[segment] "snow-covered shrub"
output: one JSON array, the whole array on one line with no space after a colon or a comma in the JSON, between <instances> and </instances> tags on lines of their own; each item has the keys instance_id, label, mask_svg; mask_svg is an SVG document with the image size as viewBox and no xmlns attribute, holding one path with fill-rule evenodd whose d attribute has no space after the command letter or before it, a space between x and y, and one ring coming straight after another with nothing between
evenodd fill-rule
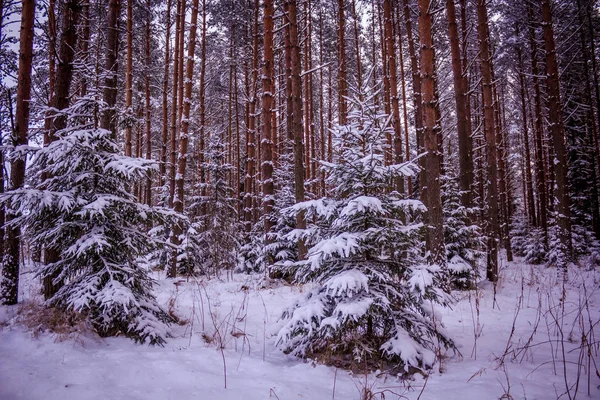
<instances>
[{"instance_id":1,"label":"snow-covered shrub","mask_svg":"<svg viewBox=\"0 0 600 400\"><path fill-rule=\"evenodd\" d=\"M393 368L426 368L434 363L436 346L453 347L453 341L441 330L441 322L434 317L433 304L445 302L445 294L440 288L440 268L422 264L422 226L417 217L425 208L420 201L404 199L389 187L396 177L412 175L418 168L410 162L397 165L385 165L384 153L390 150L386 142L390 127L390 117L380 113L373 103L374 92L364 96L365 100L348 99L353 106L348 125L336 127L332 132L334 139L335 163L321 162L326 172L328 186L333 188L333 197L302 202L282 211L289 216L305 213L308 228L292 230L286 237L294 242L303 237L308 247L307 259L286 264L294 273L296 283L315 282L316 287L296 302L282 314L282 326L277 336L277 346L285 352L302 357L313 357L348 367L353 365L373 368L383 363Z\"/></svg>"},{"instance_id":2,"label":"snow-covered shrub","mask_svg":"<svg viewBox=\"0 0 600 400\"><path fill-rule=\"evenodd\" d=\"M148 254L162 244L146 232L153 223L172 219L176 217L171 211L142 205L127 189L135 183L146 179L148 172L155 167L151 161L118 155L118 147L107 130L78 127L56 133L56 141L34 152L30 172L33 186L9 192L1 197L3 203L10 202L19 212L13 223L24 227L30 243L55 252L59 261L40 265L37 274L41 277L51 277L58 290L46 303L60 309L76 311L84 315L100 335L106 336L121 333L140 342L148 341L153 344L162 344L168 334L166 326L172 319L160 308L151 292L153 281L141 264L141 257Z\"/></svg>"},{"instance_id":3,"label":"snow-covered shrub","mask_svg":"<svg viewBox=\"0 0 600 400\"><path fill-rule=\"evenodd\" d=\"M442 176L442 192L444 231L447 259L447 266L453 286L459 289L469 289L475 282L478 275L476 262L482 255L481 250L484 246L482 233L478 226L470 223L469 212L461 203L458 177L447 175Z\"/></svg>"}]
</instances>

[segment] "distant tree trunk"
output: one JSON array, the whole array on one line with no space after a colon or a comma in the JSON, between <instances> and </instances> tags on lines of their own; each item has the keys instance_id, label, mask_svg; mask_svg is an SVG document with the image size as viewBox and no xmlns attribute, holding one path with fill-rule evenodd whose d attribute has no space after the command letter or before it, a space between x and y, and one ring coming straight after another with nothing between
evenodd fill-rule
<instances>
[{"instance_id":1,"label":"distant tree trunk","mask_svg":"<svg viewBox=\"0 0 600 400\"><path fill-rule=\"evenodd\" d=\"M78 36L78 24L81 11L80 0L68 0L63 6L61 36L57 70L56 71L56 80L52 97L51 108L58 111L63 110L69 106L70 98L70 90L74 67L73 63ZM51 143L58 139L55 133L67 127L67 116L63 114L57 115L52 115L49 129L47 133L47 143ZM50 299L58 290L62 285L55 281L57 274L43 277L43 292L46 300ZM51 264L59 261L60 257L59 253L53 247L49 247L44 250L44 264Z\"/></svg>"},{"instance_id":2,"label":"distant tree trunk","mask_svg":"<svg viewBox=\"0 0 600 400\"><path fill-rule=\"evenodd\" d=\"M145 82L145 136L146 153L145 156L147 160L152 160L152 148L151 125L151 100L150 75L151 55L150 51L151 31L151 5L150 0L147 0L146 5L146 26L145 49L145 61L146 65L144 78ZM152 206L152 173L148 171L148 175L146 181L146 188L145 199L148 206Z\"/></svg>"},{"instance_id":3,"label":"distant tree trunk","mask_svg":"<svg viewBox=\"0 0 600 400\"><path fill-rule=\"evenodd\" d=\"M355 43L355 53L357 68L357 79L358 89L362 88L363 84L362 71L362 66L360 52L360 25L359 27L360 22L358 21L359 17L357 13L356 6L356 0L352 0L352 8L354 29Z\"/></svg>"},{"instance_id":4,"label":"distant tree trunk","mask_svg":"<svg viewBox=\"0 0 600 400\"><path fill-rule=\"evenodd\" d=\"M188 134L189 130L189 120L191 107L192 85L194 66L194 55L196 42L197 24L199 4L199 0L193 0L191 18L188 47L188 52L186 60L184 95L182 99L183 105L180 134L179 139L179 150L176 180L175 178L176 191L173 203L174 212L183 213L184 205L184 187L187 162L187 157L189 138ZM181 242L180 237L182 233L182 227L176 223L173 227L173 232L171 238L171 243L175 246L179 246ZM168 277L175 277L177 274L177 257L172 257L171 262L171 266L168 272Z\"/></svg>"},{"instance_id":5,"label":"distant tree trunk","mask_svg":"<svg viewBox=\"0 0 600 400\"><path fill-rule=\"evenodd\" d=\"M273 50L274 43L273 34L274 26L273 22L274 8L273 0L265 0L263 21L264 33L263 43L264 47L264 62L262 80L262 111L261 109L263 123L262 144L262 168L264 220L264 227L267 243L269 240L269 234L273 226L272 214L274 203L273 160L273 144L272 137L273 129L272 122L275 90L273 82L274 76L274 66L275 62Z\"/></svg>"},{"instance_id":6,"label":"distant tree trunk","mask_svg":"<svg viewBox=\"0 0 600 400\"><path fill-rule=\"evenodd\" d=\"M565 268L572 255L572 251L569 189L568 182L568 169L561 99L558 67L551 10L549 0L542 0L542 21L546 54L546 66L549 115L549 127L552 137L555 156L552 161L552 165L555 172L556 186L556 197L558 201L558 218L559 238L566 257L565 264L560 266Z\"/></svg>"},{"instance_id":7,"label":"distant tree trunk","mask_svg":"<svg viewBox=\"0 0 600 400\"><path fill-rule=\"evenodd\" d=\"M427 171L425 178L422 183L421 194L424 203L427 208L425 215L427 249L429 253L429 263L442 266L446 266L446 252L444 238L441 197L440 175L441 171L441 160L440 149L438 145L438 124L436 107L437 99L435 95L435 72L433 38L432 31L432 11L430 7L430 0L419 0L419 22L421 81L421 91L423 103L423 134L425 155L423 163Z\"/></svg>"},{"instance_id":8,"label":"distant tree trunk","mask_svg":"<svg viewBox=\"0 0 600 400\"><path fill-rule=\"evenodd\" d=\"M460 171L459 176L462 206L472 208L473 162L470 122L467 114L468 90L465 70L465 66L462 65L461 58L458 29L456 21L456 12L454 0L446 0L446 7L452 64L454 88L456 107L458 142L458 153Z\"/></svg>"},{"instance_id":9,"label":"distant tree trunk","mask_svg":"<svg viewBox=\"0 0 600 400\"><path fill-rule=\"evenodd\" d=\"M487 201L488 213L486 217L486 229L488 237L487 279L495 283L498 278L498 238L499 232L497 174L497 146L496 142L492 83L492 66L491 53L489 47L489 30L487 10L485 0L477 0L478 31L480 56L480 64L482 79L482 83L484 118L484 134L486 141L487 175Z\"/></svg>"},{"instance_id":10,"label":"distant tree trunk","mask_svg":"<svg viewBox=\"0 0 600 400\"><path fill-rule=\"evenodd\" d=\"M206 195L206 189L205 185L207 180L206 174L206 170L204 166L205 156L206 131L205 129L206 121L205 91L206 69L206 33L207 29L206 16L206 0L202 0L202 23L201 38L202 42L201 49L201 66L199 88L199 131L198 162L200 185L200 194L203 199ZM201 215L205 215L206 211L205 207L203 205L199 211Z\"/></svg>"},{"instance_id":11,"label":"distant tree trunk","mask_svg":"<svg viewBox=\"0 0 600 400\"><path fill-rule=\"evenodd\" d=\"M422 107L423 107L421 91L421 78L414 42L412 27L412 23L410 15L409 2L408 0L403 0L403 9L408 45L412 75L413 93L413 103L415 119L416 138L417 150L418 155L423 151L423 114ZM426 179L424 175L426 171L421 171L418 176L418 180Z\"/></svg>"},{"instance_id":12,"label":"distant tree trunk","mask_svg":"<svg viewBox=\"0 0 600 400\"><path fill-rule=\"evenodd\" d=\"M525 180L524 178L526 191L524 195L527 201L527 211L530 223L534 226L538 226L535 209L535 202L534 198L531 168L531 158L528 125L526 103L526 90L525 75L521 48L517 47L517 56L519 72L520 97L521 101L521 110L523 126L523 135L525 159ZM516 36L519 36L518 27Z\"/></svg>"},{"instance_id":13,"label":"distant tree trunk","mask_svg":"<svg viewBox=\"0 0 600 400\"><path fill-rule=\"evenodd\" d=\"M403 38L401 34L400 8L398 5L397 10L397 18L396 22L397 26L397 31L399 46L398 53L399 53L401 89L402 98L404 130L405 156L407 161L411 160L410 151L408 119L407 103L406 94L406 86L405 71L403 50L403 46L402 44ZM413 192L412 178L408 178L408 196L412 198Z\"/></svg>"},{"instance_id":14,"label":"distant tree trunk","mask_svg":"<svg viewBox=\"0 0 600 400\"><path fill-rule=\"evenodd\" d=\"M544 166L543 137L541 101L541 96L539 80L537 41L533 24L534 20L533 11L528 3L527 8L529 27L529 38L531 53L531 73L533 81L534 89L535 117L535 137L536 159L536 176L538 196L538 209L539 223L542 229L544 236L544 244L548 244L547 206L547 198L546 175Z\"/></svg>"},{"instance_id":15,"label":"distant tree trunk","mask_svg":"<svg viewBox=\"0 0 600 400\"><path fill-rule=\"evenodd\" d=\"M304 179L305 175L303 161L303 155L304 151L303 142L302 109L301 65L300 50L298 37L297 14L296 0L284 0L284 8L287 15L287 22L289 26L286 30L286 36L288 36L287 45L285 50L289 53L289 58L291 70L291 77L288 81L291 85L290 95L291 99L291 109L288 109L288 113L287 118L291 120L291 124L288 125L291 130L288 134L289 138L293 138L294 172L295 199L297 203L305 200ZM306 225L304 213L298 213L296 220L296 229L305 229ZM304 259L307 251L304 241L301 238L298 242L298 251L300 259ZM340 115L344 115L343 111Z\"/></svg>"},{"instance_id":16,"label":"distant tree trunk","mask_svg":"<svg viewBox=\"0 0 600 400\"><path fill-rule=\"evenodd\" d=\"M345 45L345 14L344 12L345 0L338 0L338 50L339 60L338 83L338 112L339 114L338 119L340 125L345 125L346 121L347 111L346 99L344 98L348 95L347 90L347 79Z\"/></svg>"},{"instance_id":17,"label":"distant tree trunk","mask_svg":"<svg viewBox=\"0 0 600 400\"><path fill-rule=\"evenodd\" d=\"M35 10L35 0L23 0L22 4L19 49L19 61L16 106L16 121L15 128L12 134L12 145L17 146L26 146L28 142L28 128L30 109L31 81ZM6 227L6 235L2 274L3 280L0 289L0 304L9 305L17 304L18 300L19 275L20 271L20 240L21 231L19 226ZM22 188L24 184L26 163L24 158L12 160L10 174L11 190L16 190ZM7 210L7 224L16 217L15 211L8 205Z\"/></svg>"},{"instance_id":18,"label":"distant tree trunk","mask_svg":"<svg viewBox=\"0 0 600 400\"><path fill-rule=\"evenodd\" d=\"M256 182L256 154L255 139L257 127L256 116L258 86L259 50L259 34L258 32L259 4L258 0L254 0L254 20L252 32L252 67L249 92L250 99L249 101L247 133L246 138L246 147L247 151L246 160L246 171L244 187L244 226L247 233L251 232L253 219L253 205L254 189Z\"/></svg>"},{"instance_id":19,"label":"distant tree trunk","mask_svg":"<svg viewBox=\"0 0 600 400\"><path fill-rule=\"evenodd\" d=\"M394 132L393 148L394 152L394 163L399 164L403 162L402 134L402 130L400 118L396 60L396 50L394 44L392 13L392 7L391 0L384 0L384 4L385 42L387 49L386 53L388 58L387 64L390 81L390 91L392 114L392 121ZM396 190L403 195L405 191L404 184L404 179L399 177L396 184Z\"/></svg>"},{"instance_id":20,"label":"distant tree trunk","mask_svg":"<svg viewBox=\"0 0 600 400\"><path fill-rule=\"evenodd\" d=\"M170 139L170 153L169 188L169 207L173 207L175 192L175 178L177 155L177 143L178 117L177 113L179 78L179 63L181 62L180 57L179 46L180 38L183 34L183 29L181 26L181 17L183 0L177 0L174 47L172 88L171 116Z\"/></svg>"},{"instance_id":21,"label":"distant tree trunk","mask_svg":"<svg viewBox=\"0 0 600 400\"><path fill-rule=\"evenodd\" d=\"M104 84L103 97L105 108L102 114L100 122L100 127L110 131L114 139L116 139L117 124L116 123L116 110L115 108L118 94L117 85L118 57L119 33L119 20L121 8L121 0L110 0L108 14L108 27L105 51L105 71L106 75Z\"/></svg>"},{"instance_id":22,"label":"distant tree trunk","mask_svg":"<svg viewBox=\"0 0 600 400\"><path fill-rule=\"evenodd\" d=\"M48 33L48 105L51 106L54 92L56 72L55 61L56 63L56 21L55 0L49 0L47 13ZM49 140L48 136L52 119L51 117L52 113L48 110L44 130L44 144L48 144ZM3 5L0 4L1 8L3 9ZM2 24L1 20L0 24Z\"/></svg>"},{"instance_id":23,"label":"distant tree trunk","mask_svg":"<svg viewBox=\"0 0 600 400\"><path fill-rule=\"evenodd\" d=\"M82 40L79 41L81 49L81 61L83 65L88 65L89 59L90 26L90 3L88 2L82 5L84 10L83 17ZM80 76L80 96L85 97L88 91L87 88L88 86L86 73L82 73Z\"/></svg>"},{"instance_id":24,"label":"distant tree trunk","mask_svg":"<svg viewBox=\"0 0 600 400\"><path fill-rule=\"evenodd\" d=\"M592 36L590 41L593 46L594 42L593 37L593 32L589 32L583 28L585 25L581 0L577 0L578 16L579 23L581 27L580 32L580 37L582 53L584 62L582 63L585 77L585 96L590 105L587 114L586 121L589 140L594 150L594 160L599 167L600 165L600 147L598 141L598 130L600 127L596 125L592 94L592 84L590 80L590 73L587 61L590 57L586 35ZM595 178L591 184L592 188L591 204L592 210L592 227L595 234L596 238L600 238L600 215L598 193L599 192L598 185L597 175L600 171L593 167L592 172ZM599 107L595 111L600 112ZM596 75L594 78L597 79Z\"/></svg>"},{"instance_id":25,"label":"distant tree trunk","mask_svg":"<svg viewBox=\"0 0 600 400\"><path fill-rule=\"evenodd\" d=\"M127 30L126 41L127 45L126 54L126 106L127 119L125 141L125 156L132 157L132 118L133 114L132 107L132 94L133 90L132 88L133 76L132 72L133 54L133 0L127 0Z\"/></svg>"},{"instance_id":26,"label":"distant tree trunk","mask_svg":"<svg viewBox=\"0 0 600 400\"><path fill-rule=\"evenodd\" d=\"M168 100L169 69L170 63L170 52L171 30L171 16L172 0L168 0L167 4L166 19L165 51L164 68L162 95L162 126L161 147L159 177L159 186L163 187L166 179L167 165L167 156L169 127Z\"/></svg>"}]
</instances>

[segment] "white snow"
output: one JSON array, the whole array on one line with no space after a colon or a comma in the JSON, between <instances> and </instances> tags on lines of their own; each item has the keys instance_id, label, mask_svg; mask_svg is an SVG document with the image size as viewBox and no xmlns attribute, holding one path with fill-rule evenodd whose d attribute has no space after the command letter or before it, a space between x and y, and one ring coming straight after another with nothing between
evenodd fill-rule
<instances>
[{"instance_id":1,"label":"white snow","mask_svg":"<svg viewBox=\"0 0 600 400\"><path fill-rule=\"evenodd\" d=\"M458 300L450 309L437 307L435 312L442 315L446 331L454 338L461 354L447 353L441 365L437 359L427 379L418 373L408 380L383 374L355 375L347 371L301 361L278 351L274 345L280 313L298 296L310 291L310 287L290 287L256 277L236 275L230 280L167 280L160 276L156 292L159 302L185 322L172 327L173 336L164 348L138 345L123 337L101 339L88 332L65 337L46 332L33 332L18 322L20 306L0 307L0 400L106 400L134 399L153 400L177 399L238 400L278 399L345 400L360 399L360 387L367 386L375 393L385 393L385 399L409 398L432 399L457 400L510 398L519 399L546 399L567 398L565 381L569 385L572 398L579 375L578 399L600 398L598 333L600 316L600 272L572 269L564 291L566 298L561 303L563 289L555 270L503 262L497 287L481 281L476 291L454 293ZM421 354L401 332L389 343L389 348L401 352L403 358L422 357L433 364L433 354ZM39 300L39 288L34 277L26 272L22 275L21 296L26 305ZM337 282L332 287L360 288L363 282L355 276L353 281ZM581 326L589 341L596 340L588 360ZM590 323L597 330L595 339L590 336ZM426 273L418 277L426 284ZM228 382L225 390L224 368Z\"/></svg>"}]
</instances>

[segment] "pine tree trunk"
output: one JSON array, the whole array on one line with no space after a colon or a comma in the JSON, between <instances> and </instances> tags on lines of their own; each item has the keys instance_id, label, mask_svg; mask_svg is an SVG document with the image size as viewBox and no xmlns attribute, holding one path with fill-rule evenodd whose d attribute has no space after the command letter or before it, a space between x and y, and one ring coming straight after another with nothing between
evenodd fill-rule
<instances>
[{"instance_id":1,"label":"pine tree trunk","mask_svg":"<svg viewBox=\"0 0 600 400\"><path fill-rule=\"evenodd\" d=\"M145 49L145 55L146 65L144 78L145 80L145 143L146 147L145 156L147 160L152 160L151 119L151 109L150 76L150 69L151 61L150 57L151 25L151 5L150 0L147 0L146 5L146 26ZM152 206L152 174L149 170L146 181L145 200L148 206Z\"/></svg>"},{"instance_id":2,"label":"pine tree trunk","mask_svg":"<svg viewBox=\"0 0 600 400\"><path fill-rule=\"evenodd\" d=\"M199 88L199 135L198 158L198 162L200 185L201 187L200 194L203 199L206 195L206 189L205 185L207 181L206 170L204 166L205 158L206 129L205 131L206 119L205 92L206 68L206 33L207 29L206 16L206 0L202 0L202 25L201 38L202 42L201 49L201 66ZM206 215L206 208L204 205L199 209L200 215Z\"/></svg>"},{"instance_id":3,"label":"pine tree trunk","mask_svg":"<svg viewBox=\"0 0 600 400\"><path fill-rule=\"evenodd\" d=\"M408 123L408 117L406 93L406 86L405 71L403 50L403 46L402 44L403 38L401 34L400 11L400 7L397 7L397 15L396 21L399 46L398 54L399 52L400 73L402 100L403 114L404 132L405 154L406 161L410 161L411 158L410 153L409 132ZM413 191L412 178L407 178L408 184L408 196L413 197Z\"/></svg>"},{"instance_id":4,"label":"pine tree trunk","mask_svg":"<svg viewBox=\"0 0 600 400\"><path fill-rule=\"evenodd\" d=\"M273 118L274 95L275 91L273 82L274 76L274 64L275 62L273 50L274 44L274 26L273 22L274 8L273 0L265 0L263 21L264 35L263 41L264 51L264 56L262 82L262 117L263 123L262 142L262 168L264 220L264 228L267 242L269 242L269 234L273 226L272 214L274 203L273 160L273 142L272 140L273 128L272 124Z\"/></svg>"},{"instance_id":5,"label":"pine tree trunk","mask_svg":"<svg viewBox=\"0 0 600 400\"><path fill-rule=\"evenodd\" d=\"M486 142L487 174L487 201L488 213L486 217L486 230L488 238L487 271L487 279L495 283L498 278L498 244L499 232L497 175L497 147L496 143L493 96L492 87L492 66L491 53L489 47L489 31L488 18L485 0L477 0L478 31L480 55L480 64L482 79L482 85L484 117L484 134Z\"/></svg>"},{"instance_id":6,"label":"pine tree trunk","mask_svg":"<svg viewBox=\"0 0 600 400\"><path fill-rule=\"evenodd\" d=\"M446 7L452 64L454 88L456 107L457 124L459 163L460 170L459 177L462 205L467 208L472 208L473 165L470 122L467 113L468 91L465 68L462 64L457 23L456 22L456 12L454 0L446 0Z\"/></svg>"},{"instance_id":7,"label":"pine tree trunk","mask_svg":"<svg viewBox=\"0 0 600 400\"><path fill-rule=\"evenodd\" d=\"M169 77L170 55L171 29L171 16L172 0L168 0L167 4L166 17L165 53L164 64L163 86L162 89L162 126L161 147L159 177L159 186L163 187L166 181L168 144L169 136L169 125L168 102L168 91Z\"/></svg>"},{"instance_id":8,"label":"pine tree trunk","mask_svg":"<svg viewBox=\"0 0 600 400\"><path fill-rule=\"evenodd\" d=\"M529 4L527 10L529 23L529 38L531 53L531 72L534 86L535 120L535 138L536 160L536 175L538 198L538 209L539 223L544 235L544 241L546 246L548 243L547 206L547 189L546 174L544 166L543 147L543 133L542 124L543 118L541 108L541 96L539 80L537 41L536 43L535 30L533 26L534 19L533 12Z\"/></svg>"},{"instance_id":9,"label":"pine tree trunk","mask_svg":"<svg viewBox=\"0 0 600 400\"><path fill-rule=\"evenodd\" d=\"M16 113L15 129L12 133L12 145L17 146L26 146L28 142L28 127L30 110L31 80L35 10L35 0L22 0L20 35L18 79L17 84ZM20 264L20 249L21 231L19 226L6 227L5 251L2 266L2 275L3 279L0 289L0 304L13 305L18 302L18 295ZM16 190L23 187L25 178L25 158L12 160L10 174L11 190ZM14 219L16 215L9 205L7 209L7 223Z\"/></svg>"},{"instance_id":10,"label":"pine tree trunk","mask_svg":"<svg viewBox=\"0 0 600 400\"><path fill-rule=\"evenodd\" d=\"M345 0L338 0L338 52L339 58L338 85L338 112L339 114L338 119L340 125L345 125L347 114L346 96L348 95L347 90L347 80L345 42L345 14L344 12Z\"/></svg>"},{"instance_id":11,"label":"pine tree trunk","mask_svg":"<svg viewBox=\"0 0 600 400\"><path fill-rule=\"evenodd\" d=\"M352 0L352 8L354 29L355 43L355 51L357 74L357 79L358 89L362 88L363 84L362 71L362 65L360 53L360 30L357 12L356 7L356 0Z\"/></svg>"},{"instance_id":12,"label":"pine tree trunk","mask_svg":"<svg viewBox=\"0 0 600 400\"><path fill-rule=\"evenodd\" d=\"M565 263L559 266L565 268L572 255L570 204L568 180L568 169L563 120L558 67L551 10L549 0L542 0L542 17L544 42L546 53L546 66L549 119L549 127L552 137L555 158L552 159L552 165L555 172L556 188L556 196L558 203L558 219L559 237L566 259L560 261Z\"/></svg>"},{"instance_id":13,"label":"pine tree trunk","mask_svg":"<svg viewBox=\"0 0 600 400\"><path fill-rule=\"evenodd\" d=\"M78 23L81 10L80 0L69 0L64 4L62 16L62 24L58 63L56 71L56 78L51 105L52 109L59 111L63 110L69 106L70 98L70 90L74 67L73 63L78 36ZM47 136L48 143L51 143L58 139L55 134L61 130L66 128L67 122L66 114L52 116ZM50 299L58 290L62 284L54 282L58 274L54 275L43 277L43 293L46 300ZM49 247L44 250L44 264L51 264L59 261L60 257L59 253L53 247Z\"/></svg>"},{"instance_id":14,"label":"pine tree trunk","mask_svg":"<svg viewBox=\"0 0 600 400\"><path fill-rule=\"evenodd\" d=\"M520 99L521 99L521 110L523 126L523 135L525 159L525 187L526 191L524 195L527 201L527 211L530 223L534 226L538 226L535 209L535 203L533 189L533 182L531 170L531 159L530 144L527 115L526 100L525 76L521 47L517 48L517 56L519 71ZM518 27L516 36L519 36Z\"/></svg>"},{"instance_id":15,"label":"pine tree trunk","mask_svg":"<svg viewBox=\"0 0 600 400\"><path fill-rule=\"evenodd\" d=\"M289 52L289 57L291 72L291 77L288 81L291 85L290 95L291 99L291 109L288 109L288 114L287 118L291 120L289 137L293 139L294 173L295 199L297 203L305 200L304 179L305 175L303 161L304 148L303 143L302 110L301 60L298 33L296 0L284 0L284 7L287 17L289 26L286 31L288 37L286 51ZM296 229L305 229L306 225L304 213L298 213L296 220ZM304 259L307 251L303 239L298 240L298 255L300 259ZM344 116L344 111L339 114Z\"/></svg>"},{"instance_id":16,"label":"pine tree trunk","mask_svg":"<svg viewBox=\"0 0 600 400\"><path fill-rule=\"evenodd\" d=\"M412 30L412 24L408 0L403 0L403 9L408 45L411 69L412 73L413 95L413 104L415 120L417 154L420 154L423 150L423 107L421 91L421 79ZM424 175L426 171L422 170L417 177L417 181L426 179Z\"/></svg>"},{"instance_id":17,"label":"pine tree trunk","mask_svg":"<svg viewBox=\"0 0 600 400\"><path fill-rule=\"evenodd\" d=\"M133 0L127 0L127 30L126 41L127 45L126 54L126 103L125 105L127 118L125 140L125 156L132 157L132 122L131 120L133 115L132 104L132 95L133 90L132 86L133 78L132 72L133 54Z\"/></svg>"},{"instance_id":18,"label":"pine tree trunk","mask_svg":"<svg viewBox=\"0 0 600 400\"><path fill-rule=\"evenodd\" d=\"M258 61L259 55L258 27L259 9L259 4L258 0L254 0L254 20L252 36L252 67L249 92L250 99L248 113L248 120L246 140L247 155L246 162L246 171L244 187L244 226L247 233L251 232L253 219L253 206L254 188L256 184L256 155L255 138L257 129L256 118L256 114L258 90L258 71L259 65Z\"/></svg>"},{"instance_id":19,"label":"pine tree trunk","mask_svg":"<svg viewBox=\"0 0 600 400\"><path fill-rule=\"evenodd\" d=\"M100 127L111 132L113 139L116 139L117 127L115 106L116 106L118 92L117 87L118 57L119 33L119 20L121 8L121 0L110 0L109 2L107 35L105 51L105 78L103 94L103 100L105 104L105 108L102 114L100 122Z\"/></svg>"},{"instance_id":20,"label":"pine tree trunk","mask_svg":"<svg viewBox=\"0 0 600 400\"><path fill-rule=\"evenodd\" d=\"M177 7L176 12L174 48L172 87L171 116L170 139L170 151L169 190L169 207L174 207L175 185L175 178L177 155L178 115L177 111L179 83L180 78L179 71L180 57L179 46L180 38L183 34L183 29L181 26L181 17L183 0L177 0Z\"/></svg>"},{"instance_id":21,"label":"pine tree trunk","mask_svg":"<svg viewBox=\"0 0 600 400\"><path fill-rule=\"evenodd\" d=\"M391 0L384 0L385 42L387 50L386 52L388 59L387 65L390 82L390 91L392 114L392 123L394 131L393 147L394 153L394 163L399 164L403 162L402 131L400 117L396 59L396 52L394 42ZM404 185L404 178L398 177L396 184L396 189L400 194L404 194L405 190Z\"/></svg>"},{"instance_id":22,"label":"pine tree trunk","mask_svg":"<svg viewBox=\"0 0 600 400\"><path fill-rule=\"evenodd\" d=\"M419 0L419 21L421 81L421 91L423 103L423 135L425 155L423 164L427 172L422 183L421 194L424 203L427 208L425 215L426 237L427 249L429 253L428 263L442 266L446 266L446 251L444 241L440 180L441 168L441 159L438 134L439 129L436 106L437 100L435 93L435 74L434 53L432 29L432 15L430 0Z\"/></svg>"},{"instance_id":23,"label":"pine tree trunk","mask_svg":"<svg viewBox=\"0 0 600 400\"><path fill-rule=\"evenodd\" d=\"M182 99L183 108L182 110L181 127L179 139L179 150L177 168L177 173L175 181L176 191L173 203L174 212L183 213L184 199L184 187L187 164L187 157L189 138L189 120L191 107L192 85L194 66L194 56L196 40L197 23L199 4L199 0L193 0L191 18L188 47L188 52L186 60L184 95ZM182 227L178 224L174 224L171 238L171 242L175 247L181 244L180 236L182 233ZM174 277L177 273L177 257L172 257L168 277Z\"/></svg>"}]
</instances>

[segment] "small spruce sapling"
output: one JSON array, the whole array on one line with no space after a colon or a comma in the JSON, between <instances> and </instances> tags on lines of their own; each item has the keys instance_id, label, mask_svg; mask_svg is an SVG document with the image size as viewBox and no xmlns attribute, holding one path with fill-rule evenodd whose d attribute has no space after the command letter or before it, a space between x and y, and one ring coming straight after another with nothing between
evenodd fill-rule
<instances>
[{"instance_id":1,"label":"small spruce sapling","mask_svg":"<svg viewBox=\"0 0 600 400\"><path fill-rule=\"evenodd\" d=\"M116 144L109 131L91 127L82 116L83 98L63 112L77 117L69 118L69 128L56 133L56 140L45 147L33 151L30 172L30 186L4 194L0 198L2 204L10 203L18 212L19 217L10 223L23 226L30 244L57 252L60 261L39 266L36 274L41 278L51 276L59 289L47 302L49 306L75 311L84 315L100 335L107 336L121 333L141 343L163 344L168 334L167 325L173 320L157 303L152 291L153 281L143 267L142 257L164 245L146 232L152 224L180 218L168 209L150 207L140 203L127 189L135 183L145 181L149 170L156 168L152 161L120 156Z\"/></svg>"},{"instance_id":2,"label":"small spruce sapling","mask_svg":"<svg viewBox=\"0 0 600 400\"><path fill-rule=\"evenodd\" d=\"M303 357L319 358L346 367L357 366L375 368L382 362L393 369L428 368L435 363L435 350L438 345L454 348L453 340L443 332L440 321L433 315L433 303L445 303L446 295L440 288L441 283L440 268L423 263L422 225L418 216L425 209L420 201L405 199L390 188L397 177L413 175L418 168L410 162L387 166L384 159L390 149L385 139L390 129L390 117L380 112L374 104L375 90L347 100L352 106L347 125L335 127L332 131L336 151L334 163L322 162L329 187L334 188L332 197L302 202L282 211L291 217L300 212L305 212L308 225L306 229L295 229L285 236L291 241L303 237L309 247L307 259L289 263L297 283L313 282L316 286L282 314L282 325L275 342L284 352Z\"/></svg>"}]
</instances>

